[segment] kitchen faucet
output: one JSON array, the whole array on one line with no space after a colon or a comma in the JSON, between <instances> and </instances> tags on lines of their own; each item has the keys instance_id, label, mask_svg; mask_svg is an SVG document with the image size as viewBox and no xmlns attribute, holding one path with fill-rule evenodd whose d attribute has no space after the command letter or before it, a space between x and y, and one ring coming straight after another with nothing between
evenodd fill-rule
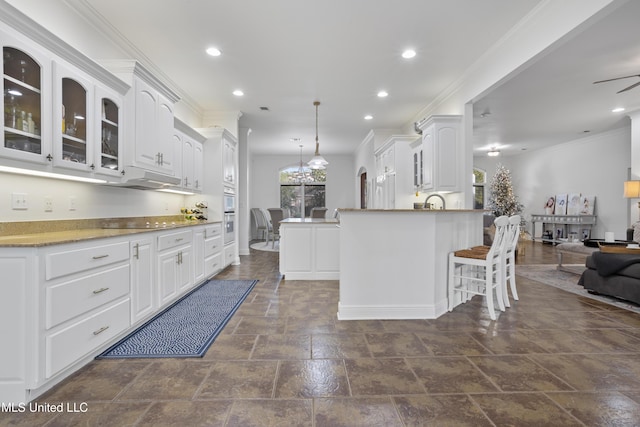
<instances>
[{"instance_id":1,"label":"kitchen faucet","mask_svg":"<svg viewBox=\"0 0 640 427\"><path fill-rule=\"evenodd\" d=\"M440 209L445 210L446 208L446 203L444 198L440 195L436 193L430 195L425 199L424 206L422 206L426 209L430 209L430 205L428 203L429 199L435 196L436 197L438 197L442 202L442 208Z\"/></svg>"}]
</instances>

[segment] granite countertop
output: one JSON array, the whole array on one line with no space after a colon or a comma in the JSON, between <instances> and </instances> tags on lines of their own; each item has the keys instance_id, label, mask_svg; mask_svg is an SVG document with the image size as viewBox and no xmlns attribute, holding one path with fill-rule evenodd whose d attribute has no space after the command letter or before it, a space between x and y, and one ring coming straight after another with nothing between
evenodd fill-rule
<instances>
[{"instance_id":1,"label":"granite countertop","mask_svg":"<svg viewBox=\"0 0 640 427\"><path fill-rule=\"evenodd\" d=\"M173 230L186 227L220 223L220 221L185 221L181 215L174 217L149 217L70 220L5 223L0 224L0 247L38 247L68 243L73 243L88 240L122 236L148 232Z\"/></svg>"},{"instance_id":2,"label":"granite countertop","mask_svg":"<svg viewBox=\"0 0 640 427\"><path fill-rule=\"evenodd\" d=\"M484 213L488 212L487 210L477 209L411 209L368 209L346 208L341 208L337 210L342 213L343 212L355 212L359 213L380 212L386 213L399 212L431 213L467 213L471 212Z\"/></svg>"},{"instance_id":3,"label":"granite countertop","mask_svg":"<svg viewBox=\"0 0 640 427\"><path fill-rule=\"evenodd\" d=\"M282 224L339 224L339 220L331 218L332 219L314 218L303 218L305 219L297 218L286 218L279 222Z\"/></svg>"}]
</instances>

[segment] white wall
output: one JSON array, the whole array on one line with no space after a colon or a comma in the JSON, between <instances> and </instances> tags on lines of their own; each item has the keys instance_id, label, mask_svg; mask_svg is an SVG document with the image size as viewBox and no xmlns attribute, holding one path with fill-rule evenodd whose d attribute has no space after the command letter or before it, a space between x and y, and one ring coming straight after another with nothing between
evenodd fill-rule
<instances>
[{"instance_id":1,"label":"white wall","mask_svg":"<svg viewBox=\"0 0 640 427\"><path fill-rule=\"evenodd\" d=\"M280 206L279 178L278 173L279 169L295 164L299 164L300 159L299 155L285 156L255 155L250 155L250 208L271 208ZM337 208L354 208L354 189L353 182L356 178L353 172L353 155L336 155L330 156L324 155L329 163L327 170L326 197L326 205L329 215ZM303 157L303 161L311 156Z\"/></svg>"},{"instance_id":2,"label":"white wall","mask_svg":"<svg viewBox=\"0 0 640 427\"><path fill-rule=\"evenodd\" d=\"M80 183L5 173L0 173L0 221L31 221L88 218L178 215L185 201L185 197L180 195L130 189L108 187L94 184ZM11 193L27 193L28 210L12 210L11 205ZM53 201L53 212L44 212L45 197L51 197ZM76 210L69 211L69 197L76 197Z\"/></svg>"},{"instance_id":3,"label":"white wall","mask_svg":"<svg viewBox=\"0 0 640 427\"><path fill-rule=\"evenodd\" d=\"M531 214L544 213L543 208L549 196L558 194L577 193L596 196L595 209L597 223L592 232L593 238L604 238L605 231L614 231L616 239L624 239L629 225L629 201L623 197L623 183L627 178L630 165L630 126L578 139L548 148L527 152L519 155L494 158L486 156L474 157L474 166L487 171L487 192L498 163L502 163L511 173L515 193L524 205L525 217L529 222ZM536 230L539 234L541 228L539 224ZM527 226L531 232L530 221Z\"/></svg>"}]
</instances>

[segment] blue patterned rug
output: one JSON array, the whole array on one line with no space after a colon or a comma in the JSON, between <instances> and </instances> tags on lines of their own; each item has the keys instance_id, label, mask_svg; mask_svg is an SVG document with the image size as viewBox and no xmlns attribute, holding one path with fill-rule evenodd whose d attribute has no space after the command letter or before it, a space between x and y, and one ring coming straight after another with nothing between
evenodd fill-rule
<instances>
[{"instance_id":1,"label":"blue patterned rug","mask_svg":"<svg viewBox=\"0 0 640 427\"><path fill-rule=\"evenodd\" d=\"M177 301L140 327L101 354L96 358L147 358L176 357L202 357L237 309L256 284L258 280L209 280Z\"/></svg>"}]
</instances>

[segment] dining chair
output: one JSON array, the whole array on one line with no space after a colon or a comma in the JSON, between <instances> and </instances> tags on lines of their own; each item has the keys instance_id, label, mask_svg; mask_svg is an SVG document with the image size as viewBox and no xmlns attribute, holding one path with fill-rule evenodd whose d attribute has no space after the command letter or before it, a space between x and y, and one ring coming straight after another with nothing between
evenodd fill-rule
<instances>
[{"instance_id":1,"label":"dining chair","mask_svg":"<svg viewBox=\"0 0 640 427\"><path fill-rule=\"evenodd\" d=\"M251 213L253 217L257 235L258 238L261 238L261 240L266 240L268 235L268 229L266 219L264 215L259 208L251 208Z\"/></svg>"},{"instance_id":2,"label":"dining chair","mask_svg":"<svg viewBox=\"0 0 640 427\"><path fill-rule=\"evenodd\" d=\"M265 245L268 245L269 241L273 238L273 228L270 214L267 209L263 208L259 208L259 210L263 217L263 219L266 225L266 241Z\"/></svg>"},{"instance_id":3,"label":"dining chair","mask_svg":"<svg viewBox=\"0 0 640 427\"><path fill-rule=\"evenodd\" d=\"M276 247L275 246L275 240L280 238L279 230L280 226L280 222L285 218L285 210L281 208L269 208L268 210L270 214L271 221L272 227L272 248Z\"/></svg>"},{"instance_id":4,"label":"dining chair","mask_svg":"<svg viewBox=\"0 0 640 427\"><path fill-rule=\"evenodd\" d=\"M311 210L311 218L322 218L324 219L326 215L327 209L326 207L313 207Z\"/></svg>"},{"instance_id":5,"label":"dining chair","mask_svg":"<svg viewBox=\"0 0 640 427\"><path fill-rule=\"evenodd\" d=\"M495 219L496 232L492 244L488 250L468 248L449 253L448 280L448 299L449 311L453 310L456 300L456 294L460 293L460 299L463 303L469 300L473 295L483 295L485 299L491 320L496 320L494 305L494 293L500 310L504 312L505 308L503 297L504 292L503 253L509 221L508 216L501 216Z\"/></svg>"},{"instance_id":6,"label":"dining chair","mask_svg":"<svg viewBox=\"0 0 640 427\"><path fill-rule=\"evenodd\" d=\"M515 254L520 233L521 215L514 215L509 218L509 223L507 227L507 235L503 253L503 275L503 299L506 307L510 307L508 288L510 288L513 299L517 301L519 299L517 294L515 270L516 266L515 261Z\"/></svg>"}]
</instances>

